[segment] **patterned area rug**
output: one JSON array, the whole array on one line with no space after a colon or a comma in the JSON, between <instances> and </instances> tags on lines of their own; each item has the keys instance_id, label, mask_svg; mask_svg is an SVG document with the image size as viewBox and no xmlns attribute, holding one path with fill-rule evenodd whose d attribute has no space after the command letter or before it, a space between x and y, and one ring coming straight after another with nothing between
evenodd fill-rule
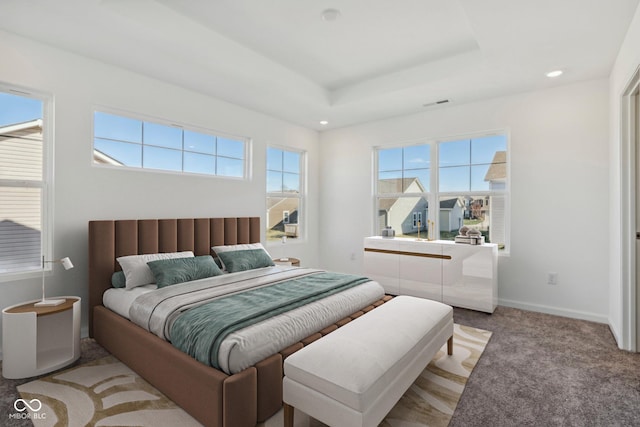
<instances>
[{"instance_id":1,"label":"patterned area rug","mask_svg":"<svg viewBox=\"0 0 640 427\"><path fill-rule=\"evenodd\" d=\"M71 426L173 426L180 425L185 427L201 425L165 396L112 356L109 356L92 362L21 385L17 388L23 400L19 405L24 411L28 411L35 426L40 427L60 425ZM447 426L464 388L466 382L491 336L491 332L455 324L454 332L454 354L450 357L446 355L446 344L438 353L432 361L384 420L382 427ZM324 424L296 412L296 427L316 427ZM260 426L269 427L282 426L282 410Z\"/></svg>"}]
</instances>

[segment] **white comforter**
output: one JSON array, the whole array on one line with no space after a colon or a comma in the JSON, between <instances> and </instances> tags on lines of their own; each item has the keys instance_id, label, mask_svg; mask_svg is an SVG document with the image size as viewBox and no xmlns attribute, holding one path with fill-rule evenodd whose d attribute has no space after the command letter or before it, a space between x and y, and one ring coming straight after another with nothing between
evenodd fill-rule
<instances>
[{"instance_id":1,"label":"white comforter","mask_svg":"<svg viewBox=\"0 0 640 427\"><path fill-rule=\"evenodd\" d=\"M384 294L383 288L376 282L370 281L282 314L235 332L226 337L219 349L218 362L223 371L230 374L239 372L318 331L381 298ZM142 294L135 299L129 310L129 318L135 323L163 339L171 341L171 327L174 320L185 310L223 296L310 274L320 270L277 266L209 278L163 288Z\"/></svg>"}]
</instances>

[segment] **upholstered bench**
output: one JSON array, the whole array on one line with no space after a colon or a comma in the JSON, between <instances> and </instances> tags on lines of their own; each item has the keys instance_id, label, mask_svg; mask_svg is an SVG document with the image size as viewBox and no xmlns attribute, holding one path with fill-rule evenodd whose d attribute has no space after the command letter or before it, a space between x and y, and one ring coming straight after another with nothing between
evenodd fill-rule
<instances>
[{"instance_id":1,"label":"upholstered bench","mask_svg":"<svg viewBox=\"0 0 640 427\"><path fill-rule=\"evenodd\" d=\"M450 306L434 301L408 296L397 296L388 302L305 347L285 359L283 384L284 424L288 427L293 425L294 407L331 426L375 426L379 424L420 374L441 347L448 342L448 355L453 353L453 311Z\"/></svg>"}]
</instances>

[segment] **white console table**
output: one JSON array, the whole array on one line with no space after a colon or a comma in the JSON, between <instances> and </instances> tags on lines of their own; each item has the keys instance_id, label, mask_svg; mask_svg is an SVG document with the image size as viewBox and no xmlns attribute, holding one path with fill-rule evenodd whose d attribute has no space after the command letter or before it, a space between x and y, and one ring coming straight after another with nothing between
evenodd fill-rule
<instances>
[{"instance_id":1,"label":"white console table","mask_svg":"<svg viewBox=\"0 0 640 427\"><path fill-rule=\"evenodd\" d=\"M496 244L470 245L441 240L435 241L419 240L407 238L389 238L376 236L364 238L364 274L382 285L387 293L395 295L411 295L439 301L450 305L492 313L497 305L497 294L498 290L497 275L498 248Z\"/></svg>"},{"instance_id":2,"label":"white console table","mask_svg":"<svg viewBox=\"0 0 640 427\"><path fill-rule=\"evenodd\" d=\"M80 357L80 333L81 301L79 297L63 297L65 302L57 306L50 306L38 307L33 305L41 300L36 300L5 308L2 312L3 350L2 375L6 378L13 379L30 377L50 372L70 364Z\"/></svg>"}]
</instances>

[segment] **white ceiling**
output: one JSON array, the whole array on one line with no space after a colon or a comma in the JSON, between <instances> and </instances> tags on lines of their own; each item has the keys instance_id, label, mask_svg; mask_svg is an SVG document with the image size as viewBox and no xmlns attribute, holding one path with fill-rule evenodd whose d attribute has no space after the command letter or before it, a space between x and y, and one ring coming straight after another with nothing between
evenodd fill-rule
<instances>
[{"instance_id":1,"label":"white ceiling","mask_svg":"<svg viewBox=\"0 0 640 427\"><path fill-rule=\"evenodd\" d=\"M333 128L487 98L608 76L639 0L292 0L1 0L0 5L0 28L5 30L201 92L314 129ZM337 21L323 21L321 11L331 8L341 11ZM545 77L545 72L560 68L565 74L553 80ZM452 103L428 108L423 105L446 99ZM320 126L319 120L329 120L328 126Z\"/></svg>"}]
</instances>

